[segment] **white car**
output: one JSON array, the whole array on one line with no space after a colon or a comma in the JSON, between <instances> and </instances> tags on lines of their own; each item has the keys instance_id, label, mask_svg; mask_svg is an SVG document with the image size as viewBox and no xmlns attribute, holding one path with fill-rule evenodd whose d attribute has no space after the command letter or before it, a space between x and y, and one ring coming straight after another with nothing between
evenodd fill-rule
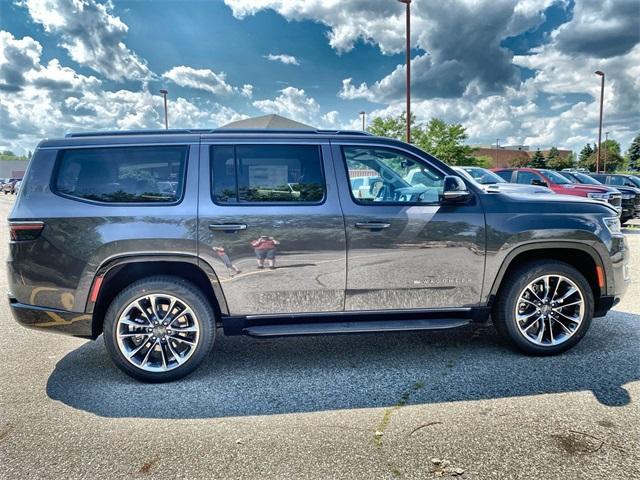
<instances>
[{"instance_id":1,"label":"white car","mask_svg":"<svg viewBox=\"0 0 640 480\"><path fill-rule=\"evenodd\" d=\"M367 199L372 199L376 196L374 191L375 183L381 181L380 176L367 176L353 177L351 180L351 187L353 194L354 198Z\"/></svg>"},{"instance_id":2,"label":"white car","mask_svg":"<svg viewBox=\"0 0 640 480\"><path fill-rule=\"evenodd\" d=\"M517 193L532 194L556 194L553 190L543 186L518 184L508 182L498 175L490 170L479 167L471 166L454 166L453 169L468 179L474 180L478 184L487 192Z\"/></svg>"}]
</instances>

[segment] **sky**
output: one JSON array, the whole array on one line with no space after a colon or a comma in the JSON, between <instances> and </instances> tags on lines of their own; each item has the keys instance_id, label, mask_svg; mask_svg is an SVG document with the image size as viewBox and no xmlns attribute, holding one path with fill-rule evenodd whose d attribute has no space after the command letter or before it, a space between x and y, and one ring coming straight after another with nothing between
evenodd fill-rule
<instances>
[{"instance_id":1,"label":"sky","mask_svg":"<svg viewBox=\"0 0 640 480\"><path fill-rule=\"evenodd\" d=\"M34 149L40 139L82 130L161 128L164 120L160 88L169 89L169 125L176 128L213 128L244 117L275 113L321 128L360 129L359 111L367 111L367 119L400 114L405 108L405 6L394 0L138 0L134 1L62 0L0 0L0 148L22 153ZM640 2L636 0L413 0L411 41L412 111L421 123L435 117L466 126L470 144L525 144L535 148L566 148L577 150L597 139L600 80L593 72L601 69L606 75L603 128L626 149L640 129Z\"/></svg>"}]
</instances>

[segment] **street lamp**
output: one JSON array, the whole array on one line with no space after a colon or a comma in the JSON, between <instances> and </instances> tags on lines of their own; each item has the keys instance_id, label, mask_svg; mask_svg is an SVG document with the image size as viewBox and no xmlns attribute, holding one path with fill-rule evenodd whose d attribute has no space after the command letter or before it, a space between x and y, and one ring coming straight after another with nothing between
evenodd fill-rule
<instances>
[{"instance_id":1,"label":"street lamp","mask_svg":"<svg viewBox=\"0 0 640 480\"><path fill-rule=\"evenodd\" d=\"M360 111L359 114L361 115L362 123L362 131L365 131L365 120L366 112L364 111Z\"/></svg>"},{"instance_id":2,"label":"street lamp","mask_svg":"<svg viewBox=\"0 0 640 480\"><path fill-rule=\"evenodd\" d=\"M168 90L164 89L159 89L159 93L163 95L164 101L164 117L165 129L168 129L168 121L167 104L167 100Z\"/></svg>"},{"instance_id":3,"label":"street lamp","mask_svg":"<svg viewBox=\"0 0 640 480\"><path fill-rule=\"evenodd\" d=\"M496 162L495 167L500 167L498 159L499 157L499 143L500 139L498 137L496 140Z\"/></svg>"},{"instance_id":4,"label":"street lamp","mask_svg":"<svg viewBox=\"0 0 640 480\"><path fill-rule=\"evenodd\" d=\"M607 171L607 163L608 143L608 136L610 132L605 132L604 155L604 171L605 175Z\"/></svg>"},{"instance_id":5,"label":"street lamp","mask_svg":"<svg viewBox=\"0 0 640 480\"><path fill-rule=\"evenodd\" d=\"M603 116L603 103L604 93L605 77L605 73L599 70L594 73L601 77L601 83L600 106L599 127L598 140L598 144L596 160L596 173L600 172L599 171L600 161L601 155L600 157L602 128Z\"/></svg>"},{"instance_id":6,"label":"street lamp","mask_svg":"<svg viewBox=\"0 0 640 480\"><path fill-rule=\"evenodd\" d=\"M406 142L411 143L410 122L411 124L410 99L410 30L410 6L411 0L397 0L406 5Z\"/></svg>"}]
</instances>

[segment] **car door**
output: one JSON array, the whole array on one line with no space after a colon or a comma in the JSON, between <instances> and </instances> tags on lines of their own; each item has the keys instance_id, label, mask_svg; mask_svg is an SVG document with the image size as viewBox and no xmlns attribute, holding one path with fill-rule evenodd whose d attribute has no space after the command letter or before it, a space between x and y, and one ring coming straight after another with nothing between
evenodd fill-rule
<instances>
[{"instance_id":1,"label":"car door","mask_svg":"<svg viewBox=\"0 0 640 480\"><path fill-rule=\"evenodd\" d=\"M468 203L455 205L440 205L445 173L428 160L402 148L360 143L334 143L332 147L347 236L347 284L345 311L424 309L473 306L479 303L483 280L485 248L485 225L483 211L476 193ZM371 195L366 198L355 198L350 187L350 177L354 174L362 174L363 170L369 175L379 177L371 188Z\"/></svg>"},{"instance_id":2,"label":"car door","mask_svg":"<svg viewBox=\"0 0 640 480\"><path fill-rule=\"evenodd\" d=\"M540 175L534 172L523 170L517 171L517 176L516 183L526 185L534 185L538 184L538 185L542 182L547 183Z\"/></svg>"},{"instance_id":3,"label":"car door","mask_svg":"<svg viewBox=\"0 0 640 480\"><path fill-rule=\"evenodd\" d=\"M296 141L283 143L264 140L225 141L213 135L204 139L201 147L198 246L199 258L210 265L216 272L231 315L249 315L343 311L346 279L346 250L344 224L337 193L329 143Z\"/></svg>"}]
</instances>

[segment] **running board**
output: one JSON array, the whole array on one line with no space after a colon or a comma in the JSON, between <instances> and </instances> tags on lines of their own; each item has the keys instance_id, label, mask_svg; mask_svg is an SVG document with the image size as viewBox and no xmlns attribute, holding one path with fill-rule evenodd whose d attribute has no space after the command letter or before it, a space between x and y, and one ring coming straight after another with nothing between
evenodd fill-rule
<instances>
[{"instance_id":1,"label":"running board","mask_svg":"<svg viewBox=\"0 0 640 480\"><path fill-rule=\"evenodd\" d=\"M429 330L437 330L453 328L464 326L470 323L470 319L427 319L423 320L400 320L378 321L333 322L317 323L305 323L251 326L243 329L242 334L254 337L268 337L313 335L359 333L394 332Z\"/></svg>"}]
</instances>

